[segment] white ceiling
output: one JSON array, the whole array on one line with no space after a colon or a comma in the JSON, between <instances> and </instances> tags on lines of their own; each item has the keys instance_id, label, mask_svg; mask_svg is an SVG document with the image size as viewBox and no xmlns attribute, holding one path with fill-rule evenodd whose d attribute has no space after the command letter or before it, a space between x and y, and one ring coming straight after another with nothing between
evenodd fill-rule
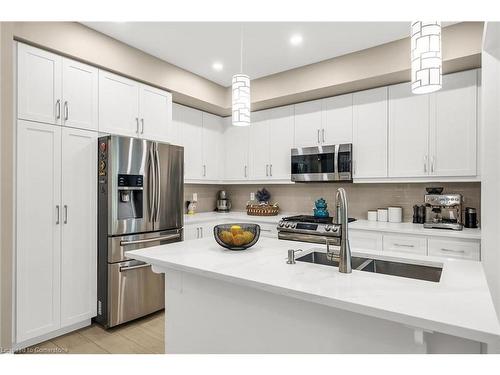
<instances>
[{"instance_id":1,"label":"white ceiling","mask_svg":"<svg viewBox=\"0 0 500 375\"><path fill-rule=\"evenodd\" d=\"M159 58L224 86L230 86L232 75L240 71L240 32L243 24L243 71L253 79L284 71L403 38L409 36L409 22L264 22L242 23L206 22L84 22L85 25ZM292 46L289 41L291 36L298 33L304 37L300 46ZM220 62L224 65L222 71L215 71L212 67L213 62Z\"/></svg>"}]
</instances>

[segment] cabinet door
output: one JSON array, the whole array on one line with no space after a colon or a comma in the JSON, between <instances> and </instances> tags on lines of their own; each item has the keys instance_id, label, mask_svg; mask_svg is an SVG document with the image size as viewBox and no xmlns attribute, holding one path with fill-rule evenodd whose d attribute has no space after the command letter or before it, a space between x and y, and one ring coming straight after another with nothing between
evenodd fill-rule
<instances>
[{"instance_id":1,"label":"cabinet door","mask_svg":"<svg viewBox=\"0 0 500 375\"><path fill-rule=\"evenodd\" d=\"M270 179L290 180L291 176L291 150L293 147L294 137L293 139L294 129L294 110L293 106L287 106L283 107L280 107L270 110L269 123L269 147Z\"/></svg>"},{"instance_id":2,"label":"cabinet door","mask_svg":"<svg viewBox=\"0 0 500 375\"><path fill-rule=\"evenodd\" d=\"M97 207L96 203L97 191L97 159L96 155L97 145L97 133L78 129L64 128L62 134L62 205L61 218L62 232L61 273L61 326L68 326L91 318L96 315L96 284L97 276L96 272L97 240Z\"/></svg>"},{"instance_id":3,"label":"cabinet door","mask_svg":"<svg viewBox=\"0 0 500 375\"><path fill-rule=\"evenodd\" d=\"M426 237L422 236L412 236L404 235L393 234L389 235L383 235L383 251L410 253L423 255L427 255L427 241Z\"/></svg>"},{"instance_id":4,"label":"cabinet door","mask_svg":"<svg viewBox=\"0 0 500 375\"><path fill-rule=\"evenodd\" d=\"M388 125L387 110L387 88L379 88L355 93L353 97L353 130L354 178L368 178L387 177L387 129Z\"/></svg>"},{"instance_id":5,"label":"cabinet door","mask_svg":"<svg viewBox=\"0 0 500 375\"><path fill-rule=\"evenodd\" d=\"M199 226L196 224L192 224L194 225L186 225L184 228L183 233L184 237L184 241L198 239L200 235L200 233Z\"/></svg>"},{"instance_id":6,"label":"cabinet door","mask_svg":"<svg viewBox=\"0 0 500 375\"><path fill-rule=\"evenodd\" d=\"M349 240L351 249L361 251L367 250L372 251L382 251L383 245L383 234L371 231L362 231L350 230L349 235Z\"/></svg>"},{"instance_id":7,"label":"cabinet door","mask_svg":"<svg viewBox=\"0 0 500 375\"><path fill-rule=\"evenodd\" d=\"M99 131L105 133L135 137L139 136L139 83L117 75L101 70L99 72Z\"/></svg>"},{"instance_id":8,"label":"cabinet door","mask_svg":"<svg viewBox=\"0 0 500 375\"><path fill-rule=\"evenodd\" d=\"M226 123L224 136L225 148L225 168L224 172L226 180L244 180L248 178L248 159L249 137L250 131L249 127L239 127L231 125L231 117L227 117L225 120Z\"/></svg>"},{"instance_id":9,"label":"cabinet door","mask_svg":"<svg viewBox=\"0 0 500 375\"><path fill-rule=\"evenodd\" d=\"M141 85L140 90L140 119L141 125L140 130L141 136L147 139L163 142L170 142L169 135L169 131L172 121L172 97L170 93L156 88L145 85Z\"/></svg>"},{"instance_id":10,"label":"cabinet door","mask_svg":"<svg viewBox=\"0 0 500 375\"><path fill-rule=\"evenodd\" d=\"M202 159L202 112L185 106L179 106L176 116L179 123L182 142L184 149L184 163L185 179L202 179L203 174Z\"/></svg>"},{"instance_id":11,"label":"cabinet door","mask_svg":"<svg viewBox=\"0 0 500 375\"><path fill-rule=\"evenodd\" d=\"M301 103L295 105L295 134L294 143L296 147L301 147L316 146L321 143L322 115L322 100L316 100L307 102Z\"/></svg>"},{"instance_id":12,"label":"cabinet door","mask_svg":"<svg viewBox=\"0 0 500 375\"><path fill-rule=\"evenodd\" d=\"M83 129L98 131L98 69L63 57L62 63L63 64L62 73L62 96L63 98L62 113L63 125Z\"/></svg>"},{"instance_id":13,"label":"cabinet door","mask_svg":"<svg viewBox=\"0 0 500 375\"><path fill-rule=\"evenodd\" d=\"M347 94L324 99L323 105L323 127L321 137L322 144L333 144L352 143L353 135L352 133L353 129L353 94Z\"/></svg>"},{"instance_id":14,"label":"cabinet door","mask_svg":"<svg viewBox=\"0 0 500 375\"><path fill-rule=\"evenodd\" d=\"M442 89L431 95L430 157L430 174L438 176L476 176L476 158L477 110L477 70L472 70L443 76L443 85Z\"/></svg>"},{"instance_id":15,"label":"cabinet door","mask_svg":"<svg viewBox=\"0 0 500 375\"><path fill-rule=\"evenodd\" d=\"M209 180L216 180L221 179L223 167L223 153L222 155L224 130L222 120L222 118L218 116L203 112L202 148L202 177Z\"/></svg>"},{"instance_id":16,"label":"cabinet door","mask_svg":"<svg viewBox=\"0 0 500 375\"><path fill-rule=\"evenodd\" d=\"M249 154L249 173L250 179L260 180L269 178L270 174L270 159L269 155L270 147L270 131L269 122L270 110L265 110L252 113L252 122L250 127Z\"/></svg>"},{"instance_id":17,"label":"cabinet door","mask_svg":"<svg viewBox=\"0 0 500 375\"><path fill-rule=\"evenodd\" d=\"M427 176L429 168L428 151L429 129L429 95L417 95L412 93L409 82L389 87L389 177L412 177Z\"/></svg>"},{"instance_id":18,"label":"cabinet door","mask_svg":"<svg viewBox=\"0 0 500 375\"><path fill-rule=\"evenodd\" d=\"M480 242L473 240L467 240L448 238L430 237L428 240L428 255L433 256L474 260L480 261Z\"/></svg>"},{"instance_id":19,"label":"cabinet door","mask_svg":"<svg viewBox=\"0 0 500 375\"><path fill-rule=\"evenodd\" d=\"M18 82L18 118L28 120L53 124L60 124L62 112L61 104L61 66L62 58L55 54L33 47L18 42L18 66L17 70Z\"/></svg>"},{"instance_id":20,"label":"cabinet door","mask_svg":"<svg viewBox=\"0 0 500 375\"><path fill-rule=\"evenodd\" d=\"M16 267L16 341L20 342L57 330L60 326L60 271L61 239L60 234L62 222L61 195L61 128L33 122L18 121L17 164Z\"/></svg>"},{"instance_id":21,"label":"cabinet door","mask_svg":"<svg viewBox=\"0 0 500 375\"><path fill-rule=\"evenodd\" d=\"M178 145L183 145L181 134L182 119L184 106L180 105L176 103L172 103L172 122L168 132L168 136L170 143Z\"/></svg>"}]
</instances>

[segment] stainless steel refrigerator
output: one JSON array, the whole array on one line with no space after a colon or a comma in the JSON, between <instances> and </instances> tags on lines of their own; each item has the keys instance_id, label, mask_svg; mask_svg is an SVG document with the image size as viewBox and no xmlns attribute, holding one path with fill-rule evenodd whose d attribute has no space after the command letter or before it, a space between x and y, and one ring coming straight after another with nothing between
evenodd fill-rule
<instances>
[{"instance_id":1,"label":"stainless steel refrigerator","mask_svg":"<svg viewBox=\"0 0 500 375\"><path fill-rule=\"evenodd\" d=\"M184 156L182 147L135 138L116 136L99 137L98 148L98 311L96 320L106 327L111 327L140 317L164 308L164 276L153 272L148 264L127 258L126 251L181 241L183 236L183 178Z\"/></svg>"}]
</instances>

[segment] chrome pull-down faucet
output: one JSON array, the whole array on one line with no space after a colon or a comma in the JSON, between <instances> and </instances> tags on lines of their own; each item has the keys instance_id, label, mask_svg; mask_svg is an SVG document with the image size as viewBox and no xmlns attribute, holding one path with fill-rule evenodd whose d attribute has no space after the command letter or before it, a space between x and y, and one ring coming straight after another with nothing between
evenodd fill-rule
<instances>
[{"instance_id":1,"label":"chrome pull-down faucet","mask_svg":"<svg viewBox=\"0 0 500 375\"><path fill-rule=\"evenodd\" d=\"M352 273L351 260L351 253L348 235L348 205L346 191L342 188L338 188L336 194L336 210L337 224L340 224L341 228L340 250L339 257L339 272L344 273Z\"/></svg>"}]
</instances>

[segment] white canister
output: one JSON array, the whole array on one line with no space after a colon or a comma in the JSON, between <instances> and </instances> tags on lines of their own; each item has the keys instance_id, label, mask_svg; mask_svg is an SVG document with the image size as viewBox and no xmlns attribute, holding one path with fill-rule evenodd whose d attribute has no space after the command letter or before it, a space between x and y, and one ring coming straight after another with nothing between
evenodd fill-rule
<instances>
[{"instance_id":1,"label":"white canister","mask_svg":"<svg viewBox=\"0 0 500 375\"><path fill-rule=\"evenodd\" d=\"M377 211L375 210L369 210L367 213L367 217L368 221L377 221Z\"/></svg>"},{"instance_id":2,"label":"white canister","mask_svg":"<svg viewBox=\"0 0 500 375\"><path fill-rule=\"evenodd\" d=\"M388 221L394 223L398 223L402 222L402 208L400 207L389 207L388 210Z\"/></svg>"},{"instance_id":3,"label":"white canister","mask_svg":"<svg viewBox=\"0 0 500 375\"><path fill-rule=\"evenodd\" d=\"M381 222L387 222L388 220L388 210L385 208L381 208L377 209L377 220Z\"/></svg>"}]
</instances>

